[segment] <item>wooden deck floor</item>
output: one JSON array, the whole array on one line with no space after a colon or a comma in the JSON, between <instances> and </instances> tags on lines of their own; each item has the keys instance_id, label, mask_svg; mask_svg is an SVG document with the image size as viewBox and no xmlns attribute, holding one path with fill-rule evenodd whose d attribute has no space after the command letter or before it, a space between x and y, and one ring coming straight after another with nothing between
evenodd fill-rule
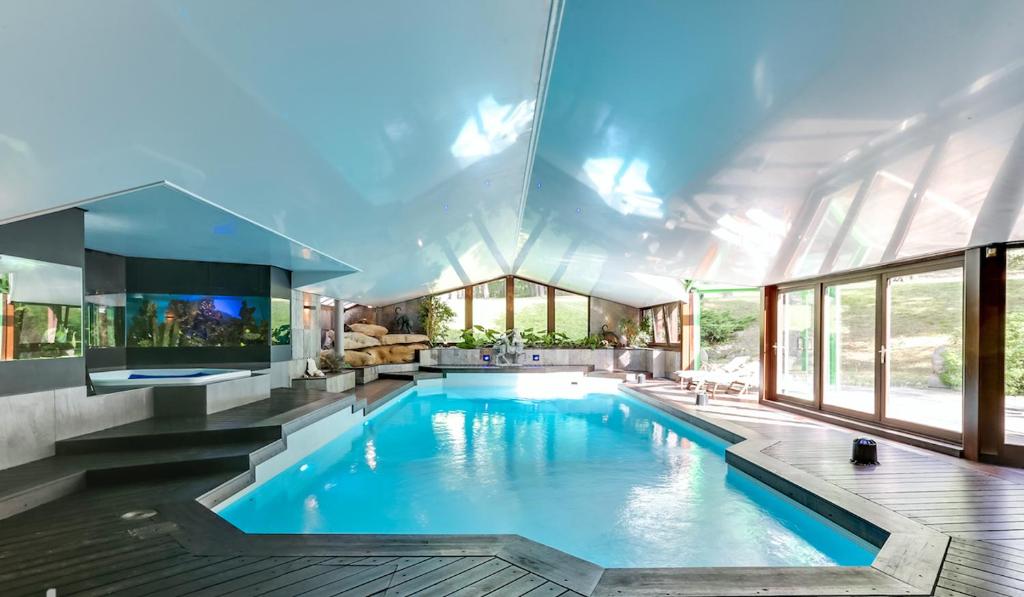
<instances>
[{"instance_id":1,"label":"wooden deck floor","mask_svg":"<svg viewBox=\"0 0 1024 597\"><path fill-rule=\"evenodd\" d=\"M700 410L703 414L736 423L779 441L763 451L769 455L952 537L935 595L1024 596L1024 472L1013 469L979 464L884 440L879 440L879 467L857 467L849 462L852 438L866 435L782 411L748 403L718 401ZM645 388L669 402L693 405L692 393L679 391L677 384L656 383Z\"/></svg>"},{"instance_id":2,"label":"wooden deck floor","mask_svg":"<svg viewBox=\"0 0 1024 597\"><path fill-rule=\"evenodd\" d=\"M447 549L426 551L429 541L394 544L355 544L344 536L250 536L224 533L222 520L198 506L193 499L231 478L236 472L213 472L182 477L127 483L93 482L83 490L0 522L0 595L41 595L50 587L62 595L490 595L494 596L581 595L570 589L578 584L549 553L512 553L481 542L470 549L454 540ZM1024 596L1024 472L976 464L881 440L879 468L856 468L848 462L850 439L858 434L779 410L748 404L717 402L699 412L752 429L775 440L764 453L951 537L935 595ZM279 396L278 406L256 405L221 414L199 426L213 431L270 420L287 421L310 414L316 401L295 400L290 406ZM408 383L402 380L383 380L360 388L362 402L379 406ZM647 383L644 388L666 402L692 407L692 397L671 384ZM594 592L606 595L654 594L637 590L606 573ZM121 435L146 428L168 432L167 424L153 422L120 431ZM128 512L150 512L151 518L123 517ZM769 574L764 588L750 594L772 594ZM676 594L673 586L657 594ZM794 589L791 594L815 594Z\"/></svg>"}]
</instances>

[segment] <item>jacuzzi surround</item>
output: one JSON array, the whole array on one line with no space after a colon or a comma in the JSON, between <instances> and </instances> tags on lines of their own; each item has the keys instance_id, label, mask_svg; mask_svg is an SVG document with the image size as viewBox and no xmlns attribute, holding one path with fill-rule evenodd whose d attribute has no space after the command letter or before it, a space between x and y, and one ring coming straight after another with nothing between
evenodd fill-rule
<instances>
[{"instance_id":1,"label":"jacuzzi surround","mask_svg":"<svg viewBox=\"0 0 1024 597\"><path fill-rule=\"evenodd\" d=\"M197 386L248 377L252 374L251 370L207 368L202 369L183 368L179 369L128 369L89 373L94 386L106 388L112 387L189 386Z\"/></svg>"},{"instance_id":2,"label":"jacuzzi surround","mask_svg":"<svg viewBox=\"0 0 1024 597\"><path fill-rule=\"evenodd\" d=\"M564 585L584 594L619 595L653 591L657 594L690 595L708 594L725 595L763 594L765 574L770 574L773 589L787 595L794 590L801 594L832 595L850 594L884 594L931 595L950 538L761 452L775 443L744 427L665 402L639 388L622 387L623 391L679 418L707 430L733 444L725 453L728 463L881 547L871 566L838 567L726 568L606 569L514 535L359 535L351 554L389 553L394 547L419 555L449 555L454 548L464 555L489 553L523 565L538 574L559 577ZM198 498L199 502L212 508L252 481L253 473L248 473ZM347 553L344 542L335 544L336 553Z\"/></svg>"}]
</instances>

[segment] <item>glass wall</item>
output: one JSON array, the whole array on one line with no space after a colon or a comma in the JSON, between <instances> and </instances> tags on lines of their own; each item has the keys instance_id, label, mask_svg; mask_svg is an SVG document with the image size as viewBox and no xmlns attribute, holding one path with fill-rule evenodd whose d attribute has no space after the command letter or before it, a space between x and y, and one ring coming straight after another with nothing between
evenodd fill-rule
<instances>
[{"instance_id":1,"label":"glass wall","mask_svg":"<svg viewBox=\"0 0 1024 597\"><path fill-rule=\"evenodd\" d=\"M781 292L778 297L777 314L776 360L777 392L782 395L801 400L810 401L814 400L815 289L810 288Z\"/></svg>"},{"instance_id":2,"label":"glass wall","mask_svg":"<svg viewBox=\"0 0 1024 597\"><path fill-rule=\"evenodd\" d=\"M81 356L83 345L82 296L82 277L80 268L5 255L0 255L0 360L14 360Z\"/></svg>"},{"instance_id":3,"label":"glass wall","mask_svg":"<svg viewBox=\"0 0 1024 597\"><path fill-rule=\"evenodd\" d=\"M1024 445L1024 248L1015 248L1007 251L1006 282L1005 363L1005 395L1004 418L1005 440L1007 444Z\"/></svg>"},{"instance_id":4,"label":"glass wall","mask_svg":"<svg viewBox=\"0 0 1024 597\"><path fill-rule=\"evenodd\" d=\"M485 328L502 331L506 331L506 281L504 278L487 283L473 286L473 326L481 325Z\"/></svg>"},{"instance_id":5,"label":"glass wall","mask_svg":"<svg viewBox=\"0 0 1024 597\"><path fill-rule=\"evenodd\" d=\"M887 277L887 342L883 348L886 361L887 380L885 416L889 419L896 419L917 425L958 432L962 429L963 331L963 267L945 269Z\"/></svg>"},{"instance_id":6,"label":"glass wall","mask_svg":"<svg viewBox=\"0 0 1024 597\"><path fill-rule=\"evenodd\" d=\"M656 345L663 345L678 344L681 340L681 325L679 303L674 302L643 309L640 313L641 323L645 320L649 321L651 327L650 336L650 343Z\"/></svg>"},{"instance_id":7,"label":"glass wall","mask_svg":"<svg viewBox=\"0 0 1024 597\"><path fill-rule=\"evenodd\" d=\"M457 342L461 339L461 335L466 326L465 316L466 306L466 289L462 288L454 291L436 295L439 300L445 304L455 313L455 317L450 321L444 335L444 341L449 342Z\"/></svg>"},{"instance_id":8,"label":"glass wall","mask_svg":"<svg viewBox=\"0 0 1024 597\"><path fill-rule=\"evenodd\" d=\"M565 291L555 289L555 331L566 335L571 339L578 339L585 338L589 333L588 323L589 313L589 299L585 296L579 295Z\"/></svg>"},{"instance_id":9,"label":"glass wall","mask_svg":"<svg viewBox=\"0 0 1024 597\"><path fill-rule=\"evenodd\" d=\"M891 238L910 193L906 181L916 181L932 148L926 147L878 171L872 178L861 207L839 249L833 271L850 269L879 262Z\"/></svg>"},{"instance_id":10,"label":"glass wall","mask_svg":"<svg viewBox=\"0 0 1024 597\"><path fill-rule=\"evenodd\" d=\"M875 324L877 281L872 279L863 281L825 286L823 296L823 345L822 363L824 376L823 385L823 403L830 406L867 413L875 413L875 380L876 328Z\"/></svg>"},{"instance_id":11,"label":"glass wall","mask_svg":"<svg viewBox=\"0 0 1024 597\"><path fill-rule=\"evenodd\" d=\"M699 324L700 328L701 364L713 369L727 364L736 359L743 359L756 366L759 355L760 327L759 323L760 309L760 293L756 290L740 290L736 291L709 291L701 293L699 304Z\"/></svg>"},{"instance_id":12,"label":"glass wall","mask_svg":"<svg viewBox=\"0 0 1024 597\"><path fill-rule=\"evenodd\" d=\"M802 277L818 274L824 262L826 255L847 215L860 183L856 183L846 187L824 199L822 203L824 211L820 213L817 227L814 233L805 237L793 273L794 277Z\"/></svg>"},{"instance_id":13,"label":"glass wall","mask_svg":"<svg viewBox=\"0 0 1024 597\"><path fill-rule=\"evenodd\" d=\"M120 293L116 294L98 294L85 297L88 343L89 349L123 347L125 343L125 294Z\"/></svg>"},{"instance_id":14,"label":"glass wall","mask_svg":"<svg viewBox=\"0 0 1024 597\"><path fill-rule=\"evenodd\" d=\"M268 297L258 297L151 294L130 294L127 301L128 328L127 333L127 347L163 347L244 346L268 343L270 331L270 301Z\"/></svg>"},{"instance_id":15,"label":"glass wall","mask_svg":"<svg viewBox=\"0 0 1024 597\"><path fill-rule=\"evenodd\" d=\"M547 286L520 279L514 279L514 326L520 330L532 329L535 333L544 333L547 329Z\"/></svg>"},{"instance_id":16,"label":"glass wall","mask_svg":"<svg viewBox=\"0 0 1024 597\"><path fill-rule=\"evenodd\" d=\"M291 343L291 303L290 299L280 298L271 298L271 341L273 345L287 345Z\"/></svg>"}]
</instances>

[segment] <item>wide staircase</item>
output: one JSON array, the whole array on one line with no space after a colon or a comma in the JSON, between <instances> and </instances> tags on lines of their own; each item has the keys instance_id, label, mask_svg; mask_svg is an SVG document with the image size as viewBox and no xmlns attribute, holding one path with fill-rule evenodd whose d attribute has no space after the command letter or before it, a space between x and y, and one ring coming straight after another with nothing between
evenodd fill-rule
<instances>
[{"instance_id":1,"label":"wide staircase","mask_svg":"<svg viewBox=\"0 0 1024 597\"><path fill-rule=\"evenodd\" d=\"M392 379L384 379L341 393L289 388L274 389L268 399L206 416L148 419L58 441L55 456L0 471L0 520L90 486L226 472L245 472L286 449L288 434L344 410L367 413L380 406L412 385L417 374L411 373Z\"/></svg>"}]
</instances>

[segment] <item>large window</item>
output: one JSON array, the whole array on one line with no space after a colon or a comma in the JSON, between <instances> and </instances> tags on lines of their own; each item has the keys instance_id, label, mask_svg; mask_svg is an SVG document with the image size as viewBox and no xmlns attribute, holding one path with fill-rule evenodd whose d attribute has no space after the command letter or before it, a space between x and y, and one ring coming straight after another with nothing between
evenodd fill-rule
<instances>
[{"instance_id":1,"label":"large window","mask_svg":"<svg viewBox=\"0 0 1024 597\"><path fill-rule=\"evenodd\" d=\"M651 339L653 345L668 345L679 344L681 340L681 325L679 303L674 302L643 309L641 313L641 319L647 318L651 325Z\"/></svg>"},{"instance_id":2,"label":"large window","mask_svg":"<svg viewBox=\"0 0 1024 597\"><path fill-rule=\"evenodd\" d=\"M501 331L506 331L506 281L505 278L487 283L473 286L473 305L472 310L474 326L479 325L489 329Z\"/></svg>"},{"instance_id":3,"label":"large window","mask_svg":"<svg viewBox=\"0 0 1024 597\"><path fill-rule=\"evenodd\" d=\"M466 324L465 318L466 310L466 289L462 288L449 292L437 295L437 298L444 303L454 312L455 316L448 324L444 336L445 342L457 342L461 340L461 336Z\"/></svg>"},{"instance_id":4,"label":"large window","mask_svg":"<svg viewBox=\"0 0 1024 597\"><path fill-rule=\"evenodd\" d=\"M1004 417L1005 440L1007 444L1024 445L1024 249L1018 248L1007 251L1005 346L1005 394Z\"/></svg>"},{"instance_id":5,"label":"large window","mask_svg":"<svg viewBox=\"0 0 1024 597\"><path fill-rule=\"evenodd\" d=\"M83 347L82 296L82 273L80 268L5 255L0 255L0 360L16 360L81 356Z\"/></svg>"},{"instance_id":6,"label":"large window","mask_svg":"<svg viewBox=\"0 0 1024 597\"><path fill-rule=\"evenodd\" d=\"M778 321L776 342L777 390L779 394L805 401L812 401L814 397L815 290L811 288L783 292L779 294L777 310Z\"/></svg>"},{"instance_id":7,"label":"large window","mask_svg":"<svg viewBox=\"0 0 1024 597\"><path fill-rule=\"evenodd\" d=\"M867 413L875 413L876 296L877 280L870 280L825 286L823 296L823 403L830 406Z\"/></svg>"},{"instance_id":8,"label":"large window","mask_svg":"<svg viewBox=\"0 0 1024 597\"><path fill-rule=\"evenodd\" d=\"M93 349L123 347L125 343L125 322L124 317L126 296L123 292L113 294L98 294L86 296L85 301L87 324L87 347Z\"/></svg>"},{"instance_id":9,"label":"large window","mask_svg":"<svg viewBox=\"0 0 1024 597\"><path fill-rule=\"evenodd\" d=\"M555 331L566 335L571 339L581 339L588 335L589 302L587 297L564 291L555 289L554 305L555 309Z\"/></svg>"},{"instance_id":10,"label":"large window","mask_svg":"<svg viewBox=\"0 0 1024 597\"><path fill-rule=\"evenodd\" d=\"M737 291L706 291L701 293L699 305L700 349L701 364L714 368L739 360L746 359L750 367L755 367L758 358L760 329L759 321L760 309L760 293L756 290L741 290Z\"/></svg>"},{"instance_id":11,"label":"large window","mask_svg":"<svg viewBox=\"0 0 1024 597\"><path fill-rule=\"evenodd\" d=\"M887 369L886 417L922 426L958 432L962 429L962 396L963 270L960 266L946 269L887 277L887 342L883 350Z\"/></svg>"},{"instance_id":12,"label":"large window","mask_svg":"<svg viewBox=\"0 0 1024 597\"><path fill-rule=\"evenodd\" d=\"M793 272L794 277L800 277L817 274L821 268L830 247L834 241L845 219L859 187L859 182L848 186L837 192L823 199L823 210L819 215L817 226L813 234L806 236L801 248L800 255L796 262Z\"/></svg>"},{"instance_id":13,"label":"large window","mask_svg":"<svg viewBox=\"0 0 1024 597\"><path fill-rule=\"evenodd\" d=\"M547 286L515 278L514 285L514 326L520 330L530 329L537 333L545 333L547 329Z\"/></svg>"},{"instance_id":14,"label":"large window","mask_svg":"<svg viewBox=\"0 0 1024 597\"><path fill-rule=\"evenodd\" d=\"M893 267L855 279L824 280L810 285L778 290L774 327L775 339L775 397L794 398L814 407L878 421L885 424L956 441L961 434L963 418L964 272L962 257L909 266Z\"/></svg>"}]
</instances>

